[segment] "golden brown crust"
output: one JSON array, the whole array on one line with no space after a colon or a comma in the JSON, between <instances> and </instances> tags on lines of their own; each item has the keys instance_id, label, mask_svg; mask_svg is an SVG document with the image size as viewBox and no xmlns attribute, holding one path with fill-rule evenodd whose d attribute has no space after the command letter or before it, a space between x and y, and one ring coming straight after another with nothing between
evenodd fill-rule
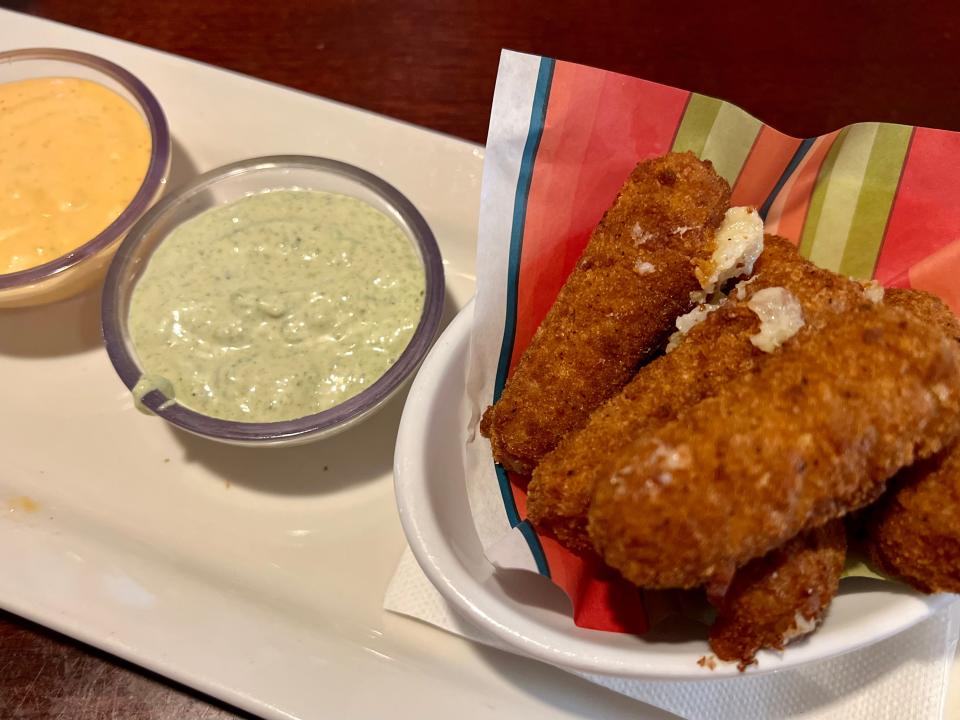
<instances>
[{"instance_id":1,"label":"golden brown crust","mask_svg":"<svg viewBox=\"0 0 960 720\"><path fill-rule=\"evenodd\" d=\"M923 321L934 324L946 335L960 343L960 321L943 301L935 295L921 290L898 288L890 288L885 291L883 302L906 311Z\"/></svg>"},{"instance_id":2,"label":"golden brown crust","mask_svg":"<svg viewBox=\"0 0 960 720\"><path fill-rule=\"evenodd\" d=\"M702 162L691 153L665 155L639 164L591 236L588 245L511 376L497 404L485 412L479 429L490 439L495 460L509 469L527 475L568 431L581 427L594 409L624 386L641 362L664 344L676 317L690 309L689 293L699 289L693 263L706 261L712 252L713 235L729 205L730 188L708 162ZM649 263L653 271L638 273L638 263Z\"/></svg>"},{"instance_id":3,"label":"golden brown crust","mask_svg":"<svg viewBox=\"0 0 960 720\"><path fill-rule=\"evenodd\" d=\"M750 562L739 570L723 596L715 602L718 614L709 634L711 648L720 659L750 664L758 651L765 648L782 649L787 642L811 632L821 621L838 589L846 554L846 536L842 520L834 520L818 528L805 532L765 555Z\"/></svg>"},{"instance_id":4,"label":"golden brown crust","mask_svg":"<svg viewBox=\"0 0 960 720\"><path fill-rule=\"evenodd\" d=\"M899 577L921 592L960 592L960 445L955 445L946 452L908 468L898 476L882 499L868 510L863 519L865 546L871 561L879 569L891 575Z\"/></svg>"},{"instance_id":5,"label":"golden brown crust","mask_svg":"<svg viewBox=\"0 0 960 720\"><path fill-rule=\"evenodd\" d=\"M807 528L815 527L876 500L890 476L917 458L934 454L960 433L960 346L937 329L890 305L866 303L832 318L821 331L799 335L754 372L638 439L610 466L609 480L598 482L589 514L589 534L605 561L634 583L644 587L691 587L731 574L735 568L774 549Z\"/></svg>"},{"instance_id":6,"label":"golden brown crust","mask_svg":"<svg viewBox=\"0 0 960 720\"><path fill-rule=\"evenodd\" d=\"M754 371L771 356L757 349L748 339L758 331L759 321L746 305L749 296L765 287L784 286L801 302L806 322L805 332L814 332L830 316L864 300L861 285L818 267L801 257L789 240L767 235L764 251L755 265L755 279L745 287L742 302L733 294L730 301L693 328L675 350L643 367L624 389L593 413L585 427L567 435L553 451L545 456L534 472L529 488L527 511L538 530L549 533L574 552L587 553L593 549L587 533L587 513L594 487L610 460L648 426L674 419L681 411L714 394L742 374Z\"/></svg>"},{"instance_id":7,"label":"golden brown crust","mask_svg":"<svg viewBox=\"0 0 960 720\"><path fill-rule=\"evenodd\" d=\"M906 469L898 475L880 501L866 511L862 519L862 531L869 556L879 569L899 577L923 592L960 592L960 443L935 457ZM939 327L960 343L960 322L947 306L934 296L916 290L887 290L885 302L903 308L927 322Z\"/></svg>"},{"instance_id":8,"label":"golden brown crust","mask_svg":"<svg viewBox=\"0 0 960 720\"><path fill-rule=\"evenodd\" d=\"M718 617L710 632L710 644L719 658L748 664L761 648L783 649L785 638L801 637L818 625L836 593L844 565L846 542L842 521L835 520L822 527L803 534L738 570L729 588L718 602ZM909 508L897 502L897 490L888 490L881 502L883 520L876 526L887 563L875 555L874 560L892 574L897 574L896 568L905 568L915 586L931 590L939 581L941 590L960 591L960 532L958 528L960 492L960 452L953 473L942 467L941 476L953 478L953 484L932 476L924 480L920 479L930 462L921 462L905 472L916 480L905 480L901 498ZM938 298L920 290L888 289L884 301L940 328L946 335L960 341L960 322ZM953 579L944 583L942 576Z\"/></svg>"}]
</instances>

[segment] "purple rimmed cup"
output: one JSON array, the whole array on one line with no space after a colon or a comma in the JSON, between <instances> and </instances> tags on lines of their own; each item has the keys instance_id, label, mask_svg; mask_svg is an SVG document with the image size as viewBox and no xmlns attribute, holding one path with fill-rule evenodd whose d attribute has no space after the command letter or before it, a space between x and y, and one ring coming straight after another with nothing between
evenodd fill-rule
<instances>
[{"instance_id":1,"label":"purple rimmed cup","mask_svg":"<svg viewBox=\"0 0 960 720\"><path fill-rule=\"evenodd\" d=\"M90 54L70 50L49 48L31 48L0 52L0 83L43 77L70 77L94 81L117 93L132 104L146 121L151 137L151 153L145 176L137 192L127 206L114 221L94 237L70 252L43 264L17 272L0 274L0 308L43 304L66 298L92 286L99 281L120 241L136 221L147 211L163 190L170 167L172 146L166 118L157 99L139 79L118 65Z\"/></svg>"},{"instance_id":2,"label":"purple rimmed cup","mask_svg":"<svg viewBox=\"0 0 960 720\"><path fill-rule=\"evenodd\" d=\"M439 329L445 292L442 258L433 233L420 213L397 189L375 175L349 164L325 158L292 155L254 158L229 164L206 173L161 200L128 232L109 269L105 283L101 311L102 330L107 352L120 378L132 393L143 375L127 325L132 293L152 254L175 227L207 210L265 190L299 189L333 192L361 199L392 218L418 249L425 273L425 296L420 318L410 342L393 365L364 391L325 411L291 420L264 423L233 421L211 417L183 406L154 388L139 400L147 409L176 426L197 435L232 444L251 445L290 445L327 437L354 425L378 409L398 390L424 359Z\"/></svg>"}]
</instances>

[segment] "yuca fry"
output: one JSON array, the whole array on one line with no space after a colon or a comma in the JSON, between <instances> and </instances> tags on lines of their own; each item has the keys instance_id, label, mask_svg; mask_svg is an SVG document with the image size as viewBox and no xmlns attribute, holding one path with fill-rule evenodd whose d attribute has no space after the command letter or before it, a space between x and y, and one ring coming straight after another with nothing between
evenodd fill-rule
<instances>
[{"instance_id":1,"label":"yuca fry","mask_svg":"<svg viewBox=\"0 0 960 720\"><path fill-rule=\"evenodd\" d=\"M923 592L960 592L960 442L935 457L907 468L898 475L882 498L864 513L861 527L867 552L878 569L901 578ZM926 293L910 290L888 290L885 302L902 308L925 321L938 326L956 341L960 342L960 321L940 300Z\"/></svg>"},{"instance_id":2,"label":"yuca fry","mask_svg":"<svg viewBox=\"0 0 960 720\"><path fill-rule=\"evenodd\" d=\"M861 284L817 267L802 257L787 239L767 235L764 250L754 267L754 279L692 330L673 351L644 366L624 389L593 413L585 427L567 435L551 453L545 456L534 472L528 489L527 512L538 530L549 533L570 549L584 554L593 550L587 531L587 512L597 480L603 477L609 461L647 428L674 419L681 411L714 394L741 375L754 371L771 356L755 347L749 340L759 329L759 318L745 305L748 298L763 287L786 287L801 303L806 324L801 333L816 332L829 317L865 300Z\"/></svg>"},{"instance_id":3,"label":"yuca fry","mask_svg":"<svg viewBox=\"0 0 960 720\"><path fill-rule=\"evenodd\" d=\"M690 293L700 289L695 271L704 267L712 254L713 235L729 206L730 187L707 163L688 152L651 159L638 165L591 236L587 247L508 381L498 402L483 414L481 433L490 439L495 460L508 469L527 475L567 432L583 425L591 412L626 383L642 361L665 344L675 318L691 308Z\"/></svg>"},{"instance_id":4,"label":"yuca fry","mask_svg":"<svg viewBox=\"0 0 960 720\"><path fill-rule=\"evenodd\" d=\"M638 586L652 588L688 588L730 578L737 567L763 555L800 533L874 501L895 471L946 446L960 433L960 347L937 327L922 323L898 308L868 302L832 318L820 332L801 335L753 372L638 439L610 466L610 477L596 486L587 527L595 547L605 561Z\"/></svg>"},{"instance_id":5,"label":"yuca fry","mask_svg":"<svg viewBox=\"0 0 960 720\"><path fill-rule=\"evenodd\" d=\"M838 519L799 535L778 548L740 568L722 598L714 600L718 613L709 633L710 646L719 659L750 664L758 651L765 648L782 649L789 642L813 631L820 622L837 591L846 556L846 537L843 521Z\"/></svg>"}]
</instances>

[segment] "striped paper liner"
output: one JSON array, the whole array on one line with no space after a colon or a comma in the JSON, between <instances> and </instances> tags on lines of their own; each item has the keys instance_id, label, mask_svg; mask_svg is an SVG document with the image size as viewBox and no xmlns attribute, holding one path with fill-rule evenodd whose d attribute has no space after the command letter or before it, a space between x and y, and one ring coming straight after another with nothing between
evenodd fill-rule
<instances>
[{"instance_id":1,"label":"striped paper liner","mask_svg":"<svg viewBox=\"0 0 960 720\"><path fill-rule=\"evenodd\" d=\"M794 138L771 128L734 105L702 95L581 65L538 58L539 69L530 75L531 117L518 181L514 211L501 361L502 374L487 405L498 398L504 379L513 370L585 246L591 232L637 162L669 152L689 150L710 161L733 188L733 204L758 207L769 231L796 241L802 254L821 266L860 279L875 277L883 284L934 291L960 313L960 217L960 133L881 123L861 123L811 139ZM498 468L504 505L511 525L521 525L537 568L566 591L573 601L575 622L582 627L614 631L643 632L648 626L647 603L638 601L638 591L604 568L591 565L545 536L538 536L525 521L525 478L510 476ZM525 57L506 53L504 62Z\"/></svg>"}]
</instances>

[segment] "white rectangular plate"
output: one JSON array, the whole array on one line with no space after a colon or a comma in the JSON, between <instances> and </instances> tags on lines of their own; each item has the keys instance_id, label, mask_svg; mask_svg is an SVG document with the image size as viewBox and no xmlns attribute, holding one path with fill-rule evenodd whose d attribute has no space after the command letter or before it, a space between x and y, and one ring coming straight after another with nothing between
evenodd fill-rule
<instances>
[{"instance_id":1,"label":"white rectangular plate","mask_svg":"<svg viewBox=\"0 0 960 720\"><path fill-rule=\"evenodd\" d=\"M380 609L384 592L404 546L392 494L391 461L402 396L362 426L326 442L288 450L249 450L222 446L186 436L136 411L99 345L98 297L88 296L53 307L0 313L0 447L0 606L269 718L372 717L415 718L666 718L664 714L544 665L484 648ZM175 141L172 186L217 165L255 155L296 152L334 157L363 167L393 183L419 207L435 232L446 260L449 318L472 294L482 147L283 88L87 32L0 10L0 49L53 45L92 52L130 69L156 93L167 114ZM23 510L23 496L38 504L34 513Z\"/></svg>"},{"instance_id":2,"label":"white rectangular plate","mask_svg":"<svg viewBox=\"0 0 960 720\"><path fill-rule=\"evenodd\" d=\"M543 665L479 647L422 624L382 611L382 597L404 547L393 499L391 465L402 396L361 426L329 441L289 450L234 449L175 432L157 419L138 414L100 346L98 298L91 294L57 306L0 313L0 447L0 606L269 718L354 717L436 718L463 717L661 717L665 715ZM478 146L294 91L76 29L0 10L0 49L49 45L92 52L128 68L148 85L163 105L174 137L173 186L217 165L251 156L281 153L316 154L350 162L385 177L417 205L435 232L446 261L449 317L471 297L482 153ZM23 510L24 496L38 505L33 513Z\"/></svg>"}]
</instances>

